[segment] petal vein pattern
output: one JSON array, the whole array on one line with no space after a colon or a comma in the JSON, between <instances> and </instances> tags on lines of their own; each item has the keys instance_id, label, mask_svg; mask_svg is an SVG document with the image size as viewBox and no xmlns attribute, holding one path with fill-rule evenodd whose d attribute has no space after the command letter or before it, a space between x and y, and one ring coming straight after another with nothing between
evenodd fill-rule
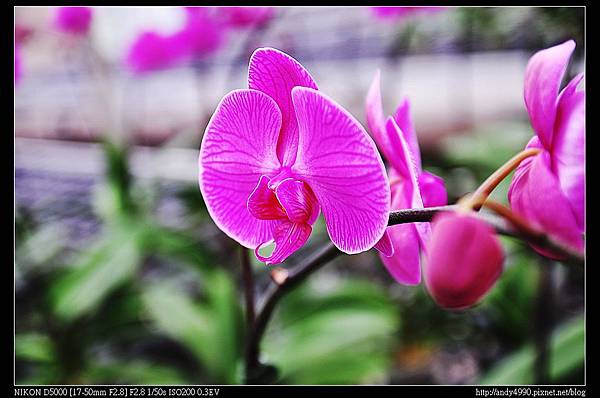
<instances>
[{"instance_id":1,"label":"petal vein pattern","mask_svg":"<svg viewBox=\"0 0 600 398\"><path fill-rule=\"evenodd\" d=\"M317 85L304 67L288 55L273 48L259 48L252 55L249 63L248 84L249 88L260 91L268 95L276 102L281 112L282 121L281 130L277 144L277 155L283 166L288 166L294 163L298 146L298 127L291 97L292 87L301 86L317 89Z\"/></svg>"},{"instance_id":2,"label":"petal vein pattern","mask_svg":"<svg viewBox=\"0 0 600 398\"><path fill-rule=\"evenodd\" d=\"M294 169L311 187L318 200L326 222L328 232L334 244L345 253L355 254L372 248L383 235L387 223L390 204L390 188L382 161L372 140L358 122L342 108L320 92L308 88L296 87L291 91L299 127L299 149Z\"/></svg>"},{"instance_id":3,"label":"petal vein pattern","mask_svg":"<svg viewBox=\"0 0 600 398\"><path fill-rule=\"evenodd\" d=\"M201 146L199 161L199 184L210 215L221 230L244 246L253 249L259 244L271 238L273 229L278 221L260 220L251 215L246 204L262 176L275 174L280 166L275 152L276 144L281 125L281 113L275 102L265 94L254 90L235 90L224 97L218 106L206 129Z\"/></svg>"}]
</instances>

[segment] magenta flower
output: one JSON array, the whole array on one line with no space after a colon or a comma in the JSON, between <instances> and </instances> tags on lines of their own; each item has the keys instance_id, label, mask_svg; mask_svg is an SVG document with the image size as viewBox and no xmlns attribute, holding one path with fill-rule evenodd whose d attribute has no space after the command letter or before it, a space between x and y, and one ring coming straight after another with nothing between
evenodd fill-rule
<instances>
[{"instance_id":1,"label":"magenta flower","mask_svg":"<svg viewBox=\"0 0 600 398\"><path fill-rule=\"evenodd\" d=\"M515 171L508 194L508 198L512 208L516 213L524 217L535 226L543 230L577 250L583 250L584 216L584 196L585 112L585 92L576 88L584 75L577 75L559 94L559 88L569 60L575 46L575 42L571 40L561 44L538 52L529 61L525 77L525 102L532 126L536 134L528 143L527 148L540 148L542 152L523 161ZM534 247L538 252L552 258L557 258L551 253Z\"/></svg>"},{"instance_id":2,"label":"magenta flower","mask_svg":"<svg viewBox=\"0 0 600 398\"><path fill-rule=\"evenodd\" d=\"M383 163L374 143L363 128L347 111L319 91L311 76L298 62L286 54L271 48L259 48L252 54L249 65L248 89L232 91L223 98L209 122L202 140L199 159L199 184L210 215L222 231L245 247L254 249L258 258L268 264L280 263L305 243L311 233L312 225L322 211L330 238L341 251L352 255L370 249L381 239L388 221L390 190ZM274 241L276 246L270 257L262 257L257 251L265 244Z\"/></svg>"},{"instance_id":3,"label":"magenta flower","mask_svg":"<svg viewBox=\"0 0 600 398\"><path fill-rule=\"evenodd\" d=\"M55 12L54 25L57 29L66 33L77 35L85 35L88 33L92 19L92 9L89 7L58 7Z\"/></svg>"},{"instance_id":4,"label":"magenta flower","mask_svg":"<svg viewBox=\"0 0 600 398\"><path fill-rule=\"evenodd\" d=\"M372 83L367 97L366 108L368 126L378 146L390 164L388 173L391 185L391 206L393 210L447 205L447 195L443 180L439 177L421 169L420 151L415 130L410 115L410 105L407 99L402 102L394 115L385 121L380 90L380 75L379 70ZM409 285L419 284L421 279L419 250L424 247L429 235L429 224L425 223L395 225L388 228L382 240L375 246L381 253L382 261L390 273L398 282Z\"/></svg>"},{"instance_id":5,"label":"magenta flower","mask_svg":"<svg viewBox=\"0 0 600 398\"><path fill-rule=\"evenodd\" d=\"M393 7L389 7L382 6L378 7L370 7L370 9L374 15L378 18L382 20L396 21L417 13L428 12L438 12L443 10L447 7L423 6L415 6Z\"/></svg>"},{"instance_id":6,"label":"magenta flower","mask_svg":"<svg viewBox=\"0 0 600 398\"><path fill-rule=\"evenodd\" d=\"M221 46L224 40L224 30L219 27L213 16L208 14L208 9L203 7L186 7L186 21L182 29L170 35L166 35L152 31L145 31L138 36L129 49L125 59L125 63L129 69L138 74L167 68L214 52Z\"/></svg>"},{"instance_id":7,"label":"magenta flower","mask_svg":"<svg viewBox=\"0 0 600 398\"><path fill-rule=\"evenodd\" d=\"M174 35L173 40L178 46L188 46L192 57L197 57L206 55L212 53L222 46L224 42L226 30L220 22L212 10L206 7L184 7L187 13L185 26L182 30Z\"/></svg>"},{"instance_id":8,"label":"magenta flower","mask_svg":"<svg viewBox=\"0 0 600 398\"><path fill-rule=\"evenodd\" d=\"M153 31L145 31L134 41L127 54L125 61L127 66L135 73L142 73L165 68L171 66L180 60L186 54L186 50L177 46L173 46L169 37Z\"/></svg>"},{"instance_id":9,"label":"magenta flower","mask_svg":"<svg viewBox=\"0 0 600 398\"><path fill-rule=\"evenodd\" d=\"M502 247L493 229L483 221L470 214L448 213L441 213L435 216L431 226L432 231L431 238L428 244L427 261L424 268L425 284L430 294L441 307L449 309L462 309L476 304L493 286L501 274L504 257Z\"/></svg>"},{"instance_id":10,"label":"magenta flower","mask_svg":"<svg viewBox=\"0 0 600 398\"><path fill-rule=\"evenodd\" d=\"M259 27L264 25L271 20L275 13L275 9L268 7L220 7L216 9L219 16L220 16L225 24L233 28Z\"/></svg>"}]
</instances>

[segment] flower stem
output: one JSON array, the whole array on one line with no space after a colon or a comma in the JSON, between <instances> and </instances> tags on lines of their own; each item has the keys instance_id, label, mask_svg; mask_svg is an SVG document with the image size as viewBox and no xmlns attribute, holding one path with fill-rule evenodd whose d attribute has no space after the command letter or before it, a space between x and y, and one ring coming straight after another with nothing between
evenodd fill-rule
<instances>
[{"instance_id":1,"label":"flower stem","mask_svg":"<svg viewBox=\"0 0 600 398\"><path fill-rule=\"evenodd\" d=\"M242 273L244 289L245 298L246 316L246 321L248 330L252 329L255 319L254 294L254 286L252 270L247 248L240 246L240 257L242 269Z\"/></svg>"},{"instance_id":2,"label":"flower stem","mask_svg":"<svg viewBox=\"0 0 600 398\"><path fill-rule=\"evenodd\" d=\"M536 245L544 248L563 257L565 262L572 264L580 265L584 264L583 254L578 252L563 244L552 239L548 235L532 226L524 219L515 213L508 207L498 202L489 200L472 202L479 207L483 206L491 210L510 223L510 224L516 231L516 236Z\"/></svg>"},{"instance_id":3,"label":"flower stem","mask_svg":"<svg viewBox=\"0 0 600 398\"><path fill-rule=\"evenodd\" d=\"M541 150L537 148L530 148L520 152L514 156L499 168L491 175L477 188L475 192L459 202L458 204L465 209L472 209L476 211L480 209L482 205L494 189L515 169L516 169L523 160L529 157L534 156L541 152Z\"/></svg>"}]
</instances>

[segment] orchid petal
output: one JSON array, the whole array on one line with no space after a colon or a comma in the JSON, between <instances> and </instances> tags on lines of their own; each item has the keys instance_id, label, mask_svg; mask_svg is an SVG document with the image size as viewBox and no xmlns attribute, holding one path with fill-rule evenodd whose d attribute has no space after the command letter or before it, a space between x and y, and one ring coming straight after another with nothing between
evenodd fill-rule
<instances>
[{"instance_id":1,"label":"orchid petal","mask_svg":"<svg viewBox=\"0 0 600 398\"><path fill-rule=\"evenodd\" d=\"M209 213L217 225L222 231L245 247L253 248L271 238L274 221L257 220L248 210L247 201L263 175L274 175L279 168L275 147L281 123L281 115L275 102L265 94L254 90L237 90L230 93L223 98L209 122L202 140L199 159L199 185Z\"/></svg>"},{"instance_id":2,"label":"orchid petal","mask_svg":"<svg viewBox=\"0 0 600 398\"><path fill-rule=\"evenodd\" d=\"M367 95L366 100L366 108L367 124L375 142L384 155L390 162L393 157L393 149L386 131L385 124L385 118L382 104L382 100L380 86L380 70L377 70Z\"/></svg>"},{"instance_id":3,"label":"orchid petal","mask_svg":"<svg viewBox=\"0 0 600 398\"><path fill-rule=\"evenodd\" d=\"M281 263L302 246L308 239L312 231L312 227L305 223L296 223L288 221L280 221L275 227L273 231L273 237L276 245L274 250L269 257L264 257L259 254L259 250L264 244L259 245L255 250L256 257L261 261L269 265Z\"/></svg>"},{"instance_id":4,"label":"orchid petal","mask_svg":"<svg viewBox=\"0 0 600 398\"><path fill-rule=\"evenodd\" d=\"M312 224L317 218L319 214L319 205L314 194L308 185L301 181L294 180L290 178L285 180L278 185L276 189L277 198L283 207L290 221L298 223L305 223Z\"/></svg>"},{"instance_id":5,"label":"orchid petal","mask_svg":"<svg viewBox=\"0 0 600 398\"><path fill-rule=\"evenodd\" d=\"M443 179L435 174L425 171L424 171L418 176L418 181L424 207L430 207L443 206L447 204L447 193Z\"/></svg>"},{"instance_id":6,"label":"orchid petal","mask_svg":"<svg viewBox=\"0 0 600 398\"><path fill-rule=\"evenodd\" d=\"M387 228L382 237L379 241L378 241L374 247L376 249L381 253L383 259L383 256L387 257L391 257L395 252L394 247L389 234Z\"/></svg>"},{"instance_id":7,"label":"orchid petal","mask_svg":"<svg viewBox=\"0 0 600 398\"><path fill-rule=\"evenodd\" d=\"M390 237L393 243L394 255L387 257L380 256L382 261L387 269L397 282L407 285L415 285L420 283L421 277L419 248L423 246L421 243L421 238L417 229L417 224L426 224L424 223L411 223L396 225L387 228L386 232ZM392 188L392 209L399 209L410 208L411 196L406 194L402 188L404 184L397 185Z\"/></svg>"},{"instance_id":8,"label":"orchid petal","mask_svg":"<svg viewBox=\"0 0 600 398\"><path fill-rule=\"evenodd\" d=\"M409 101L405 99L396 112L395 121L401 128L400 134L395 129L388 130L386 126L386 120L383 110L380 86L380 72L378 69L371 85L367 95L366 104L367 123L377 145L391 165L394 168L402 175L408 176L405 159L406 157L396 135L403 134L408 143L408 147L415 160L415 163L420 171L420 156L418 144L416 140L416 136L409 113ZM405 133L402 129L404 128L408 128Z\"/></svg>"},{"instance_id":9,"label":"orchid petal","mask_svg":"<svg viewBox=\"0 0 600 398\"><path fill-rule=\"evenodd\" d=\"M288 219L285 210L279 202L275 194L268 186L270 180L269 177L262 175L256 187L249 197L247 203L248 211L256 218L264 220Z\"/></svg>"},{"instance_id":10,"label":"orchid petal","mask_svg":"<svg viewBox=\"0 0 600 398\"><path fill-rule=\"evenodd\" d=\"M572 39L562 44L537 52L530 60L527 66L525 77L525 87L524 94L525 102L533 128L539 137L545 149L550 149L557 108L557 98L561 82L571 55L575 47L575 43Z\"/></svg>"},{"instance_id":11,"label":"orchid petal","mask_svg":"<svg viewBox=\"0 0 600 398\"><path fill-rule=\"evenodd\" d=\"M562 191L556 177L550 169L550 155L545 151L528 160L522 162L514 176L509 191L509 201L513 210L537 227L577 250L581 250L583 246L582 229L578 226L569 201ZM552 253L533 247L539 252L551 258L558 258Z\"/></svg>"},{"instance_id":12,"label":"orchid petal","mask_svg":"<svg viewBox=\"0 0 600 398\"><path fill-rule=\"evenodd\" d=\"M585 186L585 92L574 90L581 77L577 76L563 91L559 99L554 135L551 154L553 172L557 175L560 186L570 203L573 210L579 227L583 230L585 206L584 204Z\"/></svg>"},{"instance_id":13,"label":"orchid petal","mask_svg":"<svg viewBox=\"0 0 600 398\"><path fill-rule=\"evenodd\" d=\"M259 48L252 54L249 65L248 84L250 89L261 91L271 97L277 104L281 112L282 121L281 132L277 144L277 156L283 166L288 166L293 164L296 157L298 145L298 126L292 103L291 93L292 87L299 86L317 89L317 85L301 64L287 54L272 48Z\"/></svg>"},{"instance_id":14,"label":"orchid petal","mask_svg":"<svg viewBox=\"0 0 600 398\"><path fill-rule=\"evenodd\" d=\"M383 163L374 143L359 123L345 110L328 97L313 89L296 86L292 91L292 96L299 126L299 151L294 169L311 187L317 198L324 216L328 232L334 244L342 251L349 254L355 254L372 248L382 237L387 225L390 206L390 188Z\"/></svg>"},{"instance_id":15,"label":"orchid petal","mask_svg":"<svg viewBox=\"0 0 600 398\"><path fill-rule=\"evenodd\" d=\"M386 268L396 281L405 285L417 285L421 282L419 243L419 237L415 226L411 224L401 224L389 227L386 232L389 234L394 246L394 254L388 257L380 256L383 263Z\"/></svg>"},{"instance_id":16,"label":"orchid petal","mask_svg":"<svg viewBox=\"0 0 600 398\"><path fill-rule=\"evenodd\" d=\"M410 112L410 103L407 97L405 98L398 107L393 117L402 132L410 150L418 169L421 170L421 163L420 150L415 129Z\"/></svg>"},{"instance_id":17,"label":"orchid petal","mask_svg":"<svg viewBox=\"0 0 600 398\"><path fill-rule=\"evenodd\" d=\"M407 141L405 140L404 135L393 118L389 117L386 124L386 129L391 140L398 149L398 154L397 158L399 168L396 169L402 179L402 183L398 185L398 189L400 189L405 197L406 203L402 208L424 208L418 181L419 175L419 171L413 158ZM422 244L426 243L430 234L430 228L429 223L415 223Z\"/></svg>"}]
</instances>

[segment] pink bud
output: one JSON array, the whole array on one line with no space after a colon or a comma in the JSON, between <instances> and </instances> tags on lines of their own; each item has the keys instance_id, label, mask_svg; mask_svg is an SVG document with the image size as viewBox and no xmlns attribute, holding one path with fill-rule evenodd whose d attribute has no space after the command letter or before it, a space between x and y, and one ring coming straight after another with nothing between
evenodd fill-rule
<instances>
[{"instance_id":1,"label":"pink bud","mask_svg":"<svg viewBox=\"0 0 600 398\"><path fill-rule=\"evenodd\" d=\"M428 248L428 257L424 273L427 289L437 303L442 307L449 309L461 309L469 307L477 303L491 288L501 274L504 256L502 247L493 229L483 221L470 214L448 213L439 213L432 222L432 233Z\"/></svg>"}]
</instances>

